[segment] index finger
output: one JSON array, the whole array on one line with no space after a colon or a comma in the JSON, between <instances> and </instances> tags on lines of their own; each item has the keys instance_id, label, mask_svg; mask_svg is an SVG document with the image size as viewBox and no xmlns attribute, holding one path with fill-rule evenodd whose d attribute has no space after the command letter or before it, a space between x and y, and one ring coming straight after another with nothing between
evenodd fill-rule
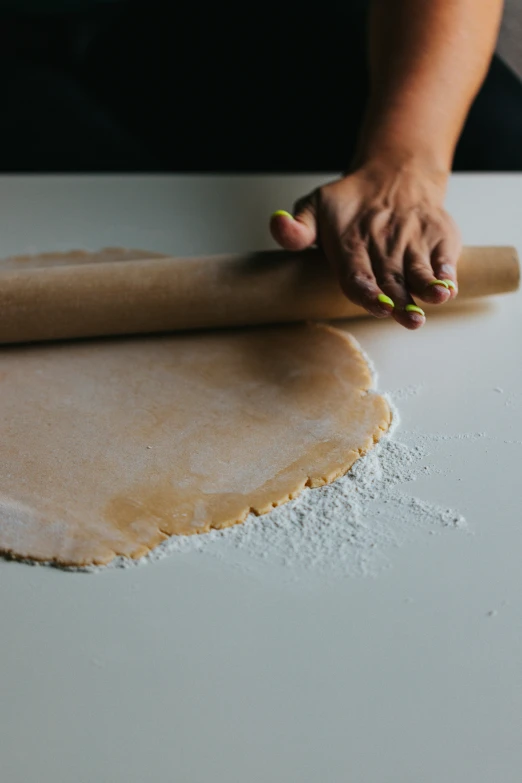
<instances>
[{"instance_id":1,"label":"index finger","mask_svg":"<svg viewBox=\"0 0 522 783\"><path fill-rule=\"evenodd\" d=\"M351 301L367 310L371 314L379 318L386 317L393 312L395 305L392 299L384 293L377 283L369 255L364 243L355 237L351 242L345 236L334 251L329 254L343 292Z\"/></svg>"}]
</instances>

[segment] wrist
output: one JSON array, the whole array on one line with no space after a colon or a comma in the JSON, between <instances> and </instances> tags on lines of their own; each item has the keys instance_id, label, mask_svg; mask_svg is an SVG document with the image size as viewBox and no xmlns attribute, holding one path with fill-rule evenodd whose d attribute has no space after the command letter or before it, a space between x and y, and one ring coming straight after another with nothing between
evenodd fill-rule
<instances>
[{"instance_id":1,"label":"wrist","mask_svg":"<svg viewBox=\"0 0 522 783\"><path fill-rule=\"evenodd\" d=\"M380 161L390 167L418 169L433 173L433 177L446 181L451 171L456 141L458 134L455 129L446 127L439 116L438 121L421 113L396 107L387 111L369 110L360 132L358 144L353 163L354 167L364 166L373 161Z\"/></svg>"},{"instance_id":2,"label":"wrist","mask_svg":"<svg viewBox=\"0 0 522 783\"><path fill-rule=\"evenodd\" d=\"M403 177L423 180L428 184L444 198L448 181L451 171L451 166L445 165L443 161L429 150L417 148L408 148L387 144L359 149L347 173L364 172L372 177L385 178L392 178Z\"/></svg>"},{"instance_id":3,"label":"wrist","mask_svg":"<svg viewBox=\"0 0 522 783\"><path fill-rule=\"evenodd\" d=\"M408 143L403 140L399 143L392 140L383 140L373 143L367 141L359 145L353 160L351 168L356 169L363 167L372 166L386 168L392 170L409 170L423 172L435 181L445 185L451 172L451 157L442 151L425 144L413 143Z\"/></svg>"},{"instance_id":4,"label":"wrist","mask_svg":"<svg viewBox=\"0 0 522 783\"><path fill-rule=\"evenodd\" d=\"M393 155L389 152L383 153L357 163L345 175L346 181L352 181L354 177L361 183L366 193L373 193L387 202L391 198L393 202L399 192L401 198L413 202L427 202L434 206L443 207L445 199L449 173L433 166L431 161L427 161L424 157L400 155Z\"/></svg>"}]
</instances>

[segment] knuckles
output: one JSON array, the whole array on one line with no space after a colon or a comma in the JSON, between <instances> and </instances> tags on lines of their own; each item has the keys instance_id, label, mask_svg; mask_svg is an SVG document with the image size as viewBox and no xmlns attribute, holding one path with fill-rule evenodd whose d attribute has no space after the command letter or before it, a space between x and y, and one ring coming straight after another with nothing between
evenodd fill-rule
<instances>
[{"instance_id":1,"label":"knuckles","mask_svg":"<svg viewBox=\"0 0 522 783\"><path fill-rule=\"evenodd\" d=\"M350 287L362 289L360 288L368 289L374 287L374 280L371 274L357 270L347 270L343 276L346 285Z\"/></svg>"},{"instance_id":2,"label":"knuckles","mask_svg":"<svg viewBox=\"0 0 522 783\"><path fill-rule=\"evenodd\" d=\"M389 287L398 287L396 286L405 287L405 278L403 273L399 271L395 270L389 270L389 269L382 272L378 277L378 282L380 286Z\"/></svg>"}]
</instances>

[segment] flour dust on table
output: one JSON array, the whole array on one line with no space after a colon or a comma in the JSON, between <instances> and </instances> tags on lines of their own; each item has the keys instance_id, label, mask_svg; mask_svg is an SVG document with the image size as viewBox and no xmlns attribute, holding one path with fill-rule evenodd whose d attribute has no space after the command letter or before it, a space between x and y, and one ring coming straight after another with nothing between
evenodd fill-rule
<instances>
[{"instance_id":1,"label":"flour dust on table","mask_svg":"<svg viewBox=\"0 0 522 783\"><path fill-rule=\"evenodd\" d=\"M392 565L392 550L422 535L433 535L453 529L468 530L467 522L459 511L422 500L412 495L410 491L412 482L438 471L431 467L431 455L436 444L448 440L480 437L480 435L438 436L405 432L398 441L394 437L399 417L395 411L392 432L384 436L373 450L356 462L348 473L331 484L312 490L306 490L295 500L261 517L250 515L243 525L194 537L171 537L141 561L115 560L112 565L116 567L129 567L171 556L193 553L218 559L227 567L234 567L257 578L280 578L284 581L295 582L316 577L322 581L350 577L374 577ZM409 396L409 392L401 389L400 397Z\"/></svg>"}]
</instances>

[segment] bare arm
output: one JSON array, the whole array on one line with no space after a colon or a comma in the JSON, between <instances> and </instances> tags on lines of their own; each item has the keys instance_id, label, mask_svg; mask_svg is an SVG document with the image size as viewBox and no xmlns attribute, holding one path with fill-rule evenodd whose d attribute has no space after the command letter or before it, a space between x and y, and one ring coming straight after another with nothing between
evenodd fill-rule
<instances>
[{"instance_id":1,"label":"bare arm","mask_svg":"<svg viewBox=\"0 0 522 783\"><path fill-rule=\"evenodd\" d=\"M370 67L372 91L366 119L361 135L360 160L392 155L398 159L417 158L444 173L450 170L454 149L470 106L485 77L496 44L503 5L503 0L374 0L370 16Z\"/></svg>"},{"instance_id":2,"label":"bare arm","mask_svg":"<svg viewBox=\"0 0 522 783\"><path fill-rule=\"evenodd\" d=\"M460 250L459 231L443 207L447 181L457 140L472 102L486 74L494 50L503 4L502 0L373 0L370 22L370 57L372 90L355 160L347 176L328 184L296 203L293 216L273 215L270 227L275 238L284 248L300 250L316 242L319 234L323 248L347 296L380 318L391 314L405 327L415 329L426 320L412 298L441 304L457 294L456 266Z\"/></svg>"}]
</instances>

